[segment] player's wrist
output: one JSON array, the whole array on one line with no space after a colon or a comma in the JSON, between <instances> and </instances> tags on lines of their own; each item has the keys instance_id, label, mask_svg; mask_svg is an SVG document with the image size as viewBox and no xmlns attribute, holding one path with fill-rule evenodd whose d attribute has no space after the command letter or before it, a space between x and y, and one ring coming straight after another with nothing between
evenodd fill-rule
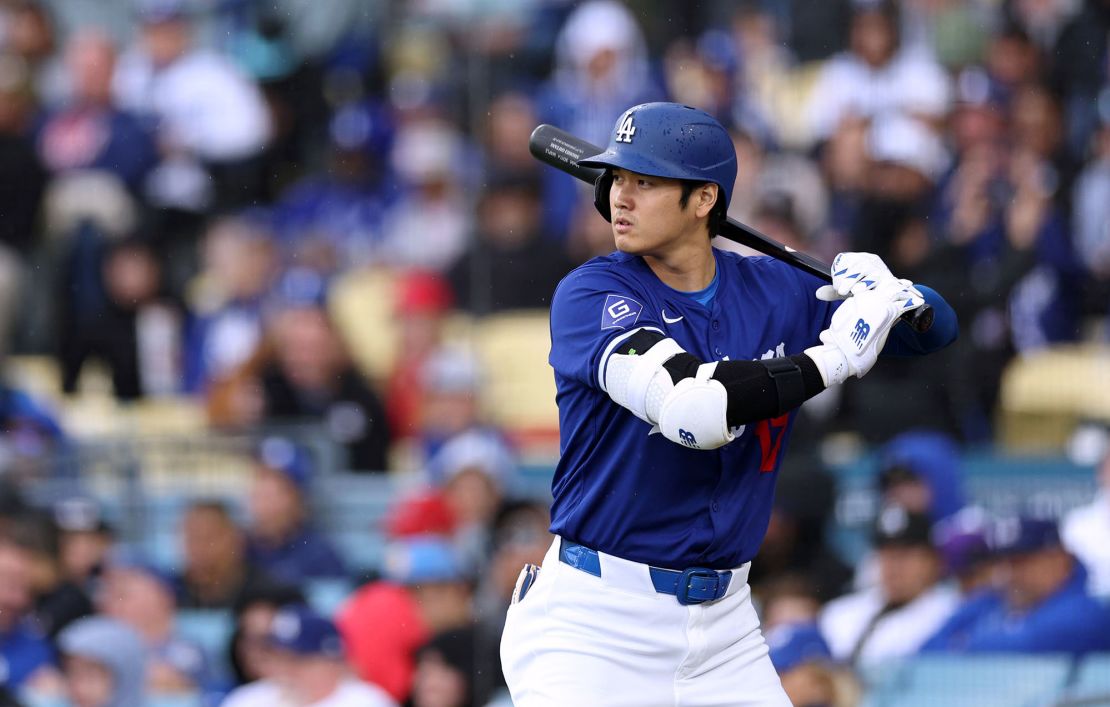
<instances>
[{"instance_id":1,"label":"player's wrist","mask_svg":"<svg viewBox=\"0 0 1110 707\"><path fill-rule=\"evenodd\" d=\"M828 344L823 344L805 349L803 353L812 360L817 368L826 387L842 384L851 374L848 358L838 347Z\"/></svg>"}]
</instances>

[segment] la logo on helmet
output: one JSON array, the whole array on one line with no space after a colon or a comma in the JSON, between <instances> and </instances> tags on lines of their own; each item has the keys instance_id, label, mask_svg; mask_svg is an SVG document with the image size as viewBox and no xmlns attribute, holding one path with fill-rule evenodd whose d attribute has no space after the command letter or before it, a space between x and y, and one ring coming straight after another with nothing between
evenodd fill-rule
<instances>
[{"instance_id":1,"label":"la logo on helmet","mask_svg":"<svg viewBox=\"0 0 1110 707\"><path fill-rule=\"evenodd\" d=\"M633 113L626 114L616 132L615 142L631 143L636 130L633 124Z\"/></svg>"}]
</instances>

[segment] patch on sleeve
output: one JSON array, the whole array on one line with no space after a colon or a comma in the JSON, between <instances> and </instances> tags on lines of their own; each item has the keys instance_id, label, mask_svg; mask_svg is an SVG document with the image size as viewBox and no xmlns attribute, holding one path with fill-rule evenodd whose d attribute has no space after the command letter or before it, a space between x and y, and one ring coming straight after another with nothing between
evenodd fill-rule
<instances>
[{"instance_id":1,"label":"patch on sleeve","mask_svg":"<svg viewBox=\"0 0 1110 707\"><path fill-rule=\"evenodd\" d=\"M611 294L606 299L602 315L601 330L612 328L626 328L636 324L643 308L641 304L627 296Z\"/></svg>"}]
</instances>

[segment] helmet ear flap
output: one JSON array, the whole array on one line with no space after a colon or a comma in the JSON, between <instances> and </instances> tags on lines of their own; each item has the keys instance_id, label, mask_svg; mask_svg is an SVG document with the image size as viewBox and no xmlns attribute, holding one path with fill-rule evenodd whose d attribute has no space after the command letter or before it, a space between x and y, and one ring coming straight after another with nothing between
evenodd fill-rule
<instances>
[{"instance_id":1,"label":"helmet ear flap","mask_svg":"<svg viewBox=\"0 0 1110 707\"><path fill-rule=\"evenodd\" d=\"M611 211L609 197L612 181L612 171L606 168L597 178L594 183L594 203L595 207L605 220L611 222Z\"/></svg>"}]
</instances>

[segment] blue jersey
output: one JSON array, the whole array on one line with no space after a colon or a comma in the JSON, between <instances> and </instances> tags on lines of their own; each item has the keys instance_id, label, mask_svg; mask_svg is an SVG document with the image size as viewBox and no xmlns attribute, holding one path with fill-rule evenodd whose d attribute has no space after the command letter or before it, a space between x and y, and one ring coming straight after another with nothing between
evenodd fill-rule
<instances>
[{"instance_id":1,"label":"blue jersey","mask_svg":"<svg viewBox=\"0 0 1110 707\"><path fill-rule=\"evenodd\" d=\"M694 450L671 442L626 409L613 402L599 384L602 366L620 336L641 327L659 330L702 361L763 359L797 354L819 342L819 333L827 326L836 305L816 299L815 292L824 282L780 261L715 250L718 290L707 307L663 284L640 257L617 253L594 259L571 272L557 287L551 304L551 364L555 372L562 452L553 480L552 532L591 548L634 561L675 569L700 566L718 569L734 568L752 559L762 543L771 511L776 476L794 417L794 412L734 429L736 440L716 450ZM911 338L904 342L904 353L925 352L935 346ZM941 306L937 319L946 323L951 309L930 291L925 298ZM901 331L887 343L908 338Z\"/></svg>"},{"instance_id":2,"label":"blue jersey","mask_svg":"<svg viewBox=\"0 0 1110 707\"><path fill-rule=\"evenodd\" d=\"M592 260L569 274L557 288L551 306L551 364L555 371L562 454L553 481L552 531L577 543L634 561L676 569L699 566L723 569L739 566L756 555L767 526L773 498L775 476L794 415L790 414L733 430L737 440L716 450L693 450L671 442L626 409L614 403L599 385L600 369L611 341L640 326L658 329L700 360L749 360L796 354L816 343L834 308L813 296L821 281L771 258L747 258L716 249L718 289L708 308L662 283L640 257L619 253Z\"/></svg>"}]
</instances>

